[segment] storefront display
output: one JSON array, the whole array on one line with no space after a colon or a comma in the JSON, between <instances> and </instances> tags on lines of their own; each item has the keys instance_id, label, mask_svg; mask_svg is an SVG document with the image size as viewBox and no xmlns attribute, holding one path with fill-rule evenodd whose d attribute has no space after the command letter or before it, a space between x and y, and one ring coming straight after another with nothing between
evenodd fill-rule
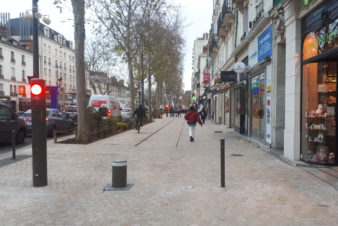
<instances>
[{"instance_id":1,"label":"storefront display","mask_svg":"<svg viewBox=\"0 0 338 226\"><path fill-rule=\"evenodd\" d=\"M319 9L322 13L334 10L329 3L320 7L303 20L303 33L304 37L303 44L302 90L302 128L301 159L305 162L328 165L337 164L337 142L336 138L337 130L336 124L337 120L336 114L337 110L336 98L337 94L338 44L338 18L332 18L326 17L324 22L323 18L315 15L320 15ZM338 14L330 14L336 17Z\"/></svg>"}]
</instances>

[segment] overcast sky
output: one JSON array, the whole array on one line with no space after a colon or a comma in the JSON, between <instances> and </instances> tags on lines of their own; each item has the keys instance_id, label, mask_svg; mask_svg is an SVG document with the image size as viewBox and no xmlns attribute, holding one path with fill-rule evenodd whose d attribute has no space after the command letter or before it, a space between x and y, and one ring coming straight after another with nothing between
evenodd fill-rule
<instances>
[{"instance_id":1,"label":"overcast sky","mask_svg":"<svg viewBox=\"0 0 338 226\"><path fill-rule=\"evenodd\" d=\"M192 53L193 43L196 38L201 37L204 32L208 32L210 28L212 11L212 0L168 0L181 7L182 17L184 19L185 29L183 36L186 42L184 51L185 55L184 66L184 90L191 90L192 58ZM54 0L39 0L38 4L39 6L39 11L43 14L48 14L52 22L49 26L53 29L64 35L66 39L73 40L73 22L68 19L73 19L71 8L66 6L61 14L59 9L52 4ZM24 12L28 9L32 8L32 0L11 0L6 2L6 4L1 4L0 12L9 12L12 18L18 17L20 12ZM91 34L87 34L88 37Z\"/></svg>"}]
</instances>

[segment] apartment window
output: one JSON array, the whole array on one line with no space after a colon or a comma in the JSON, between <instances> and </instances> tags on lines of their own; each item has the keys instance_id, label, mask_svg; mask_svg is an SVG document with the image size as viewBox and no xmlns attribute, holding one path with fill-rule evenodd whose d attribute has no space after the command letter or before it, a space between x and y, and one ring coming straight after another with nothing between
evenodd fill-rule
<instances>
[{"instance_id":1,"label":"apartment window","mask_svg":"<svg viewBox=\"0 0 338 226\"><path fill-rule=\"evenodd\" d=\"M49 29L48 27L44 27L44 35L49 38L50 34Z\"/></svg>"},{"instance_id":2,"label":"apartment window","mask_svg":"<svg viewBox=\"0 0 338 226\"><path fill-rule=\"evenodd\" d=\"M22 82L25 82L25 70L22 70Z\"/></svg>"},{"instance_id":3,"label":"apartment window","mask_svg":"<svg viewBox=\"0 0 338 226\"><path fill-rule=\"evenodd\" d=\"M13 93L13 85L10 85L10 94L12 97Z\"/></svg>"},{"instance_id":4,"label":"apartment window","mask_svg":"<svg viewBox=\"0 0 338 226\"><path fill-rule=\"evenodd\" d=\"M51 76L51 70L50 68L48 72L49 76L50 78Z\"/></svg>"},{"instance_id":5,"label":"apartment window","mask_svg":"<svg viewBox=\"0 0 338 226\"><path fill-rule=\"evenodd\" d=\"M51 65L51 58L49 56L48 61L48 65Z\"/></svg>"},{"instance_id":6,"label":"apartment window","mask_svg":"<svg viewBox=\"0 0 338 226\"><path fill-rule=\"evenodd\" d=\"M3 52L1 47L0 50L0 59L3 59Z\"/></svg>"},{"instance_id":7,"label":"apartment window","mask_svg":"<svg viewBox=\"0 0 338 226\"><path fill-rule=\"evenodd\" d=\"M46 44L44 44L43 47L43 51L46 51L47 49Z\"/></svg>"},{"instance_id":8,"label":"apartment window","mask_svg":"<svg viewBox=\"0 0 338 226\"><path fill-rule=\"evenodd\" d=\"M58 52L57 49L55 49L55 55L56 57Z\"/></svg>"},{"instance_id":9,"label":"apartment window","mask_svg":"<svg viewBox=\"0 0 338 226\"><path fill-rule=\"evenodd\" d=\"M62 57L62 53L60 49L59 54L59 56Z\"/></svg>"},{"instance_id":10,"label":"apartment window","mask_svg":"<svg viewBox=\"0 0 338 226\"><path fill-rule=\"evenodd\" d=\"M69 61L71 61L71 56L69 54Z\"/></svg>"},{"instance_id":11,"label":"apartment window","mask_svg":"<svg viewBox=\"0 0 338 226\"><path fill-rule=\"evenodd\" d=\"M0 92L4 92L4 86L1 82L0 85Z\"/></svg>"},{"instance_id":12,"label":"apartment window","mask_svg":"<svg viewBox=\"0 0 338 226\"><path fill-rule=\"evenodd\" d=\"M13 91L15 92L13 92L15 97L16 95L17 97L17 86L15 84L13 89L15 89Z\"/></svg>"},{"instance_id":13,"label":"apartment window","mask_svg":"<svg viewBox=\"0 0 338 226\"><path fill-rule=\"evenodd\" d=\"M64 59L66 59L66 53L64 53Z\"/></svg>"},{"instance_id":14,"label":"apartment window","mask_svg":"<svg viewBox=\"0 0 338 226\"><path fill-rule=\"evenodd\" d=\"M14 80L15 80L15 68L13 67L11 67L11 79Z\"/></svg>"},{"instance_id":15,"label":"apartment window","mask_svg":"<svg viewBox=\"0 0 338 226\"><path fill-rule=\"evenodd\" d=\"M56 59L55 63L55 67L58 67L58 61Z\"/></svg>"},{"instance_id":16,"label":"apartment window","mask_svg":"<svg viewBox=\"0 0 338 226\"><path fill-rule=\"evenodd\" d=\"M13 51L11 51L11 62L14 63L15 63L15 56Z\"/></svg>"},{"instance_id":17,"label":"apartment window","mask_svg":"<svg viewBox=\"0 0 338 226\"><path fill-rule=\"evenodd\" d=\"M256 0L256 16L260 13L264 11L264 3L263 5L264 1L262 0Z\"/></svg>"},{"instance_id":18,"label":"apartment window","mask_svg":"<svg viewBox=\"0 0 338 226\"><path fill-rule=\"evenodd\" d=\"M47 70L48 69L44 68L44 75L47 76Z\"/></svg>"},{"instance_id":19,"label":"apartment window","mask_svg":"<svg viewBox=\"0 0 338 226\"><path fill-rule=\"evenodd\" d=\"M50 54L51 50L51 46L48 46L48 51Z\"/></svg>"},{"instance_id":20,"label":"apartment window","mask_svg":"<svg viewBox=\"0 0 338 226\"><path fill-rule=\"evenodd\" d=\"M47 59L45 55L44 57L44 63L46 64L47 63Z\"/></svg>"},{"instance_id":21,"label":"apartment window","mask_svg":"<svg viewBox=\"0 0 338 226\"><path fill-rule=\"evenodd\" d=\"M26 65L25 59L25 55L22 55L22 65Z\"/></svg>"},{"instance_id":22,"label":"apartment window","mask_svg":"<svg viewBox=\"0 0 338 226\"><path fill-rule=\"evenodd\" d=\"M245 8L243 11L243 34L248 31L248 21L249 23L248 18L248 8Z\"/></svg>"},{"instance_id":23,"label":"apartment window","mask_svg":"<svg viewBox=\"0 0 338 226\"><path fill-rule=\"evenodd\" d=\"M2 65L0 65L0 78L3 78Z\"/></svg>"}]
</instances>

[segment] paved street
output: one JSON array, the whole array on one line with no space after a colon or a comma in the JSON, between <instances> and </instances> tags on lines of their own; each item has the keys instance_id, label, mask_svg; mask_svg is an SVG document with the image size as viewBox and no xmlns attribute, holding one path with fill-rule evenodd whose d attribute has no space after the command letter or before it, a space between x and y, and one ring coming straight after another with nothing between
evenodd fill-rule
<instances>
[{"instance_id":1,"label":"paved street","mask_svg":"<svg viewBox=\"0 0 338 226\"><path fill-rule=\"evenodd\" d=\"M87 145L55 144L48 140L48 186L40 188L32 188L32 168L31 149L26 146L19 150L19 160L15 162L9 159L12 153L0 153L0 225L338 225L338 192L331 186L298 167L291 166L242 139L228 129L208 122L203 128L197 126L195 143L189 143L188 130L182 118L164 118L142 128L140 134L133 130ZM128 191L103 191L104 186L111 183L111 162L115 159L128 159L128 183L135 185ZM226 156L226 189L220 187L220 161L219 140L225 138ZM238 153L244 156L231 156Z\"/></svg>"}]
</instances>

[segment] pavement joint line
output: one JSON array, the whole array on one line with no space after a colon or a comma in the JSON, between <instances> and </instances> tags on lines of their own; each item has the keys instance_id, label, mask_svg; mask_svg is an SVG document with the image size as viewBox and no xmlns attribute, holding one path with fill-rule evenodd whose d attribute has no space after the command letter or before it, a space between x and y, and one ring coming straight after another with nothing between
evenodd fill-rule
<instances>
[{"instance_id":1,"label":"pavement joint line","mask_svg":"<svg viewBox=\"0 0 338 226\"><path fill-rule=\"evenodd\" d=\"M163 126L151 134L147 137L142 140L136 144L135 143L135 147L139 146L141 144L145 141L147 140L152 136L158 132L169 124L175 120L173 119L167 123Z\"/></svg>"},{"instance_id":2,"label":"pavement joint line","mask_svg":"<svg viewBox=\"0 0 338 226\"><path fill-rule=\"evenodd\" d=\"M180 138L182 134L183 129L184 127L185 121L183 121L180 133L176 144L176 148L177 148L180 140Z\"/></svg>"}]
</instances>

